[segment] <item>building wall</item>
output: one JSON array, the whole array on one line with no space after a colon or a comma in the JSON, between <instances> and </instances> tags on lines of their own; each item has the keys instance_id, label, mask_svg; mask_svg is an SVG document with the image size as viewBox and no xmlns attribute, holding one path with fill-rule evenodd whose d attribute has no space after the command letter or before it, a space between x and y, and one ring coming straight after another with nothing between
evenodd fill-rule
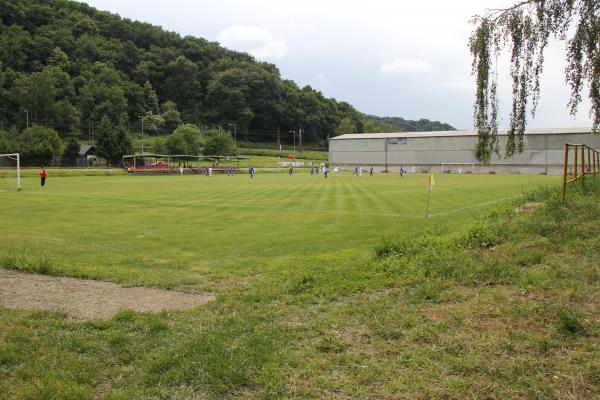
<instances>
[{"instance_id":1,"label":"building wall","mask_svg":"<svg viewBox=\"0 0 600 400\"><path fill-rule=\"evenodd\" d=\"M337 166L372 165L379 169L397 166L416 166L421 169L438 168L444 163L479 163L475 156L476 136L446 136L442 137L414 137L385 139L387 138L334 139L329 141L329 163ZM582 133L574 134L546 134L524 135L524 151L511 158L504 158L507 136L499 136L499 144L500 156L493 155L489 166L478 170L488 172L492 171L510 173L542 173L561 174L565 143L584 143L594 148L600 148L600 136Z\"/></svg>"}]
</instances>

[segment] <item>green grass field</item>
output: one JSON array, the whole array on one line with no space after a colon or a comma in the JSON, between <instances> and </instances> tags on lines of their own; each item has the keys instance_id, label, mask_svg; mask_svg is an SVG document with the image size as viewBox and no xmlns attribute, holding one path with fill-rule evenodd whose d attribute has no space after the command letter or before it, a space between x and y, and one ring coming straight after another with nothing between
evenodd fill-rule
<instances>
[{"instance_id":1,"label":"green grass field","mask_svg":"<svg viewBox=\"0 0 600 400\"><path fill-rule=\"evenodd\" d=\"M582 191L573 186L564 202L557 195L557 176L437 175L431 198L431 218L426 221L427 175L336 176L326 180L321 176L260 173L251 181L248 176L75 176L75 172L50 170L47 188L40 189L36 178L25 173L22 192L0 192L0 213L4 227L0 243L1 267L53 275L85 276L122 283L218 293L215 301L185 311L152 313L122 311L109 320L79 322L68 320L62 312L28 311L0 307L0 398L5 399L437 399L531 399L598 398L600 394L600 261L600 202L600 181Z\"/></svg>"},{"instance_id":2,"label":"green grass field","mask_svg":"<svg viewBox=\"0 0 600 400\"><path fill-rule=\"evenodd\" d=\"M401 177L394 174L356 177L346 173L326 180L321 176L276 174L259 174L252 180L247 176L122 176L53 178L51 171L46 188L40 189L35 178L23 178L23 192L3 193L0 212L11 229L5 233L0 251L4 256L19 255L51 265L55 272L69 275L94 277L135 285L148 285L172 288L181 286L218 291L242 280L280 268L301 272L303 266L329 257L369 257L372 248L382 237L393 234L412 235L427 230L453 228L483 212L495 201L516 196L540 184L556 183L558 178L539 176L509 176L451 175L437 176L430 204L431 219L425 220L427 193L427 176L422 174Z\"/></svg>"}]
</instances>

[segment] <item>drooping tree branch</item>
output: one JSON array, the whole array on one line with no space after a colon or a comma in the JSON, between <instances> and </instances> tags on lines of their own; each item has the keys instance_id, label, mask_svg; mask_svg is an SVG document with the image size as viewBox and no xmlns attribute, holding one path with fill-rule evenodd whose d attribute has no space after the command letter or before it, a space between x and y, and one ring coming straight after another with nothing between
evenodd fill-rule
<instances>
[{"instance_id":1,"label":"drooping tree branch","mask_svg":"<svg viewBox=\"0 0 600 400\"><path fill-rule=\"evenodd\" d=\"M510 157L523 151L523 136L527 123L528 108L534 118L540 95L540 77L543 71L544 53L550 39L567 41L566 55L568 62L565 72L566 81L572 91L568 105L569 111L574 117L582 100L581 91L588 84L591 103L590 115L595 133L600 129L600 2L596 0L524 0L504 9L489 10L482 16L476 16L473 20L476 26L469 43L473 58L472 71L476 79L476 98L474 108L474 122L479 138L477 149L481 162L489 162L491 155L498 152L498 121L497 74L492 66L503 49L507 48L510 52L510 73L512 80L512 103L505 157Z\"/></svg>"}]
</instances>

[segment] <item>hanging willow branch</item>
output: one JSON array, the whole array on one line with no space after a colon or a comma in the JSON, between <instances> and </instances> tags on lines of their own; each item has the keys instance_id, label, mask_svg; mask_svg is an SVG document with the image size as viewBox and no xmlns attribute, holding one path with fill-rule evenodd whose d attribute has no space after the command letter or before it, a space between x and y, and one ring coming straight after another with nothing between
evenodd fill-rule
<instances>
[{"instance_id":1,"label":"hanging willow branch","mask_svg":"<svg viewBox=\"0 0 600 400\"><path fill-rule=\"evenodd\" d=\"M497 140L498 120L497 74L494 67L497 58L503 49L508 48L510 52L510 72L512 79L512 103L505 157L510 157L523 151L523 137L527 122L527 111L529 106L534 118L540 95L540 77L543 70L544 52L550 39L566 41L568 63L565 72L566 81L571 90L568 106L570 114L574 116L582 99L581 94L584 86L588 85L591 104L590 114L595 134L600 130L600 0L525 0L505 9L488 10L484 16L476 16L472 21L477 25L470 39L470 50L473 57L472 72L476 79L476 98L474 106L474 123L479 137L477 150L481 162L489 162L491 155L499 153Z\"/></svg>"}]
</instances>

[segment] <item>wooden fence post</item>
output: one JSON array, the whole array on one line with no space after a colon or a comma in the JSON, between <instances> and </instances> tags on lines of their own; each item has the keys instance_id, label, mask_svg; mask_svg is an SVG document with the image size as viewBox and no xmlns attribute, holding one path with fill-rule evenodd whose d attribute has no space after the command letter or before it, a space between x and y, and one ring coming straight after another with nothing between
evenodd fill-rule
<instances>
[{"instance_id":1,"label":"wooden fence post","mask_svg":"<svg viewBox=\"0 0 600 400\"><path fill-rule=\"evenodd\" d=\"M581 174L582 184L586 183L585 182L585 155L584 146L582 143L581 148Z\"/></svg>"},{"instance_id":2,"label":"wooden fence post","mask_svg":"<svg viewBox=\"0 0 600 400\"><path fill-rule=\"evenodd\" d=\"M568 164L569 144L565 142L564 161L563 182L563 199L565 198L566 194L567 184Z\"/></svg>"},{"instance_id":3,"label":"wooden fence post","mask_svg":"<svg viewBox=\"0 0 600 400\"><path fill-rule=\"evenodd\" d=\"M578 146L576 145L574 145L574 173L573 178L576 179L577 179L579 170L578 169Z\"/></svg>"}]
</instances>

